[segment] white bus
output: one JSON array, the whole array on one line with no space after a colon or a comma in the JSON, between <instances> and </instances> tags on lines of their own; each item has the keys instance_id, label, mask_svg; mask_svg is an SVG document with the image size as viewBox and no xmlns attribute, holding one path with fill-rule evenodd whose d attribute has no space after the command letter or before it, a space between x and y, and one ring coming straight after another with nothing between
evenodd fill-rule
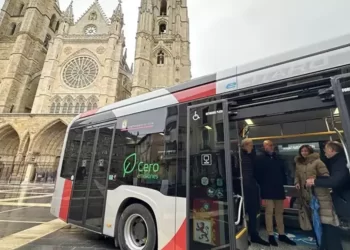
<instances>
[{"instance_id":1,"label":"white bus","mask_svg":"<svg viewBox=\"0 0 350 250\"><path fill-rule=\"evenodd\" d=\"M243 199L240 157L240 141L244 138L253 138L257 153L263 140L271 139L282 158L287 162L289 183L285 186L288 197L285 201L285 223L297 227L297 202L291 202L291 196L295 195L293 184L294 170L293 160L301 144L309 144L322 154L323 143L329 140L341 140L349 155L350 121L349 111L350 97L350 34L338 38L192 80L183 84L149 93L112 104L77 116L68 127L61 156L51 210L52 214L66 222L115 239L115 245L124 250L153 249L173 250L178 249L248 249L248 240L245 211Z\"/></svg>"}]
</instances>

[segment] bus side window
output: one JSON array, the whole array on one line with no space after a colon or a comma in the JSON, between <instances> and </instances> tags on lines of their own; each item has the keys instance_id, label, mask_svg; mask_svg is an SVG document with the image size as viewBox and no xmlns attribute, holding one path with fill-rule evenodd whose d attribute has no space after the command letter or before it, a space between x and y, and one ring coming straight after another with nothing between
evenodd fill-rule
<instances>
[{"instance_id":1,"label":"bus side window","mask_svg":"<svg viewBox=\"0 0 350 250\"><path fill-rule=\"evenodd\" d=\"M65 150L64 158L62 164L61 177L70 180L71 178L75 173L76 166L78 158L79 150L83 132L82 128L78 128L70 131L68 137Z\"/></svg>"},{"instance_id":2,"label":"bus side window","mask_svg":"<svg viewBox=\"0 0 350 250\"><path fill-rule=\"evenodd\" d=\"M114 189L121 185L131 185L149 188L157 190L166 195L175 195L175 191L177 158L177 108L176 107L163 108L119 119L122 123L124 120L124 125L118 125L115 134L112 156L111 161L110 174L108 189Z\"/></svg>"}]
</instances>

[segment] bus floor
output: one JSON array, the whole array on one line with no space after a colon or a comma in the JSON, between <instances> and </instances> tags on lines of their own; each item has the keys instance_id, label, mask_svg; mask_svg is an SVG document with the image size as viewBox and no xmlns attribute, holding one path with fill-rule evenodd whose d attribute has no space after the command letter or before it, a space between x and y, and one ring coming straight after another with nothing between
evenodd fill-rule
<instances>
[{"instance_id":1,"label":"bus floor","mask_svg":"<svg viewBox=\"0 0 350 250\"><path fill-rule=\"evenodd\" d=\"M297 246L291 246L277 241L279 245L278 247L274 247L272 246L268 247L257 244L252 244L249 248L249 250L297 250L295 249L302 250L316 250L317 248L315 240L312 233L311 232L307 232L300 230L286 228L286 232L287 236L296 242ZM349 238L345 240L343 242L343 250L350 250L350 238ZM260 230L260 235L263 239L267 240L267 234L264 228ZM276 240L278 236L276 233Z\"/></svg>"}]
</instances>

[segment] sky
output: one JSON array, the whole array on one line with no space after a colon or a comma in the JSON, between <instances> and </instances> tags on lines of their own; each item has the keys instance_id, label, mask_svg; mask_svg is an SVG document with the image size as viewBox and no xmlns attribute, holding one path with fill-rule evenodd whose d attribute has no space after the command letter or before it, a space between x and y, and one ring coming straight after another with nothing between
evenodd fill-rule
<instances>
[{"instance_id":1,"label":"sky","mask_svg":"<svg viewBox=\"0 0 350 250\"><path fill-rule=\"evenodd\" d=\"M293 49L345 34L350 32L350 17L349 13L350 5L350 0L229 0L187 0L190 22L191 59L192 65L192 77L197 77L208 74ZM123 5L125 24L126 45L128 49L128 63L133 61L135 45L135 38L140 0L123 0ZM74 11L76 20L92 4L94 0L74 0ZM118 2L117 0L99 0L106 14L110 17ZM61 9L65 10L71 0L60 0ZM0 0L1 7L5 0Z\"/></svg>"}]
</instances>

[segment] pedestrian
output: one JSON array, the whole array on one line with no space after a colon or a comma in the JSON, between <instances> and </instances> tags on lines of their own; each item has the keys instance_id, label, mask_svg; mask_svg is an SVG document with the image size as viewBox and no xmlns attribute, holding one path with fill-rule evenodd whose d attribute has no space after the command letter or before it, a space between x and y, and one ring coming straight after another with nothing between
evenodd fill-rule
<instances>
[{"instance_id":1,"label":"pedestrian","mask_svg":"<svg viewBox=\"0 0 350 250\"><path fill-rule=\"evenodd\" d=\"M334 207L341 224L343 223L348 224L350 221L350 177L349 170L347 167L347 162L342 144L335 141L331 141L326 143L324 151L326 156L330 161L329 171L331 176L325 177L313 177L306 180L306 184L308 187L323 188L328 188L332 189L331 195ZM323 229L321 245L321 249L334 250L343 250L341 239L341 232L340 228L329 224L323 224Z\"/></svg>"},{"instance_id":2,"label":"pedestrian","mask_svg":"<svg viewBox=\"0 0 350 250\"><path fill-rule=\"evenodd\" d=\"M295 245L297 244L285 235L284 220L283 216L284 210L283 203L285 198L285 192L284 187L287 183L286 171L284 161L274 152L274 146L273 141L267 140L263 142L263 154L257 158L256 171L257 180L261 191L261 198L265 200L265 221L266 227L269 237L269 243L274 246L279 246L274 236L273 219L273 214L275 211L275 216L277 227L279 241L283 242L290 245Z\"/></svg>"},{"instance_id":3,"label":"pedestrian","mask_svg":"<svg viewBox=\"0 0 350 250\"><path fill-rule=\"evenodd\" d=\"M295 177L295 185L296 189L300 190L300 194L301 206L299 210L299 221L300 225L303 230L312 230L312 215L311 206L310 206L312 195L312 189L305 185L307 178L326 176L324 177L329 177L329 172L325 164L321 160L319 154L315 152L311 146L307 145L302 145L299 149L299 155L295 157L296 168ZM327 224L337 226L339 225L339 221L337 216L333 208L333 204L329 189L328 188L316 187L314 189L314 193L319 203L320 207L319 211L320 219L322 224ZM317 245L321 245L319 241Z\"/></svg>"},{"instance_id":4,"label":"pedestrian","mask_svg":"<svg viewBox=\"0 0 350 250\"><path fill-rule=\"evenodd\" d=\"M255 155L253 149L253 141L247 138L242 141L241 161L243 182L243 191L245 203L245 208L247 213L249 217L248 226L248 232L252 243L257 243L266 246L270 246L270 244L266 241L261 238L257 229L257 216L260 210L260 206L259 193L256 179L255 174Z\"/></svg>"}]
</instances>

